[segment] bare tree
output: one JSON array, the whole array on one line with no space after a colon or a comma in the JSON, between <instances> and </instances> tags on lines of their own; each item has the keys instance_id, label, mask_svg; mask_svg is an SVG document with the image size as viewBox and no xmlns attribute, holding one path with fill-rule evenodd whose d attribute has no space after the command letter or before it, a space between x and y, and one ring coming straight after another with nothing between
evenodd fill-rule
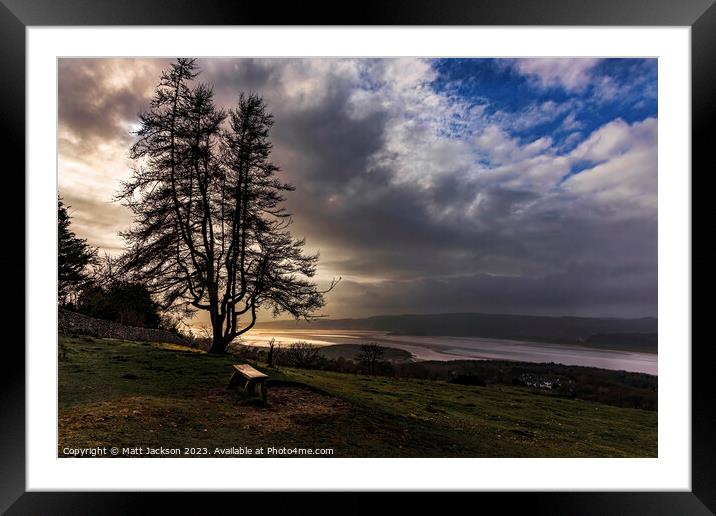
<instances>
[{"instance_id":1,"label":"bare tree","mask_svg":"<svg viewBox=\"0 0 716 516\"><path fill-rule=\"evenodd\" d=\"M281 351L281 347L280 343L277 344L275 338L272 338L268 344L267 359L267 363L268 367L273 367L277 361L277 358Z\"/></svg>"},{"instance_id":2,"label":"bare tree","mask_svg":"<svg viewBox=\"0 0 716 516\"><path fill-rule=\"evenodd\" d=\"M298 367L308 368L315 367L321 359L320 349L319 347L303 341L292 343L285 351L285 358L288 364Z\"/></svg>"},{"instance_id":3,"label":"bare tree","mask_svg":"<svg viewBox=\"0 0 716 516\"><path fill-rule=\"evenodd\" d=\"M143 279L166 310L185 308L209 311L212 331L211 353L224 353L230 342L254 326L259 307L266 307L275 314L288 313L297 318L312 318L324 304L323 294L311 280L316 271L318 255L303 254L304 240L294 240L288 230L291 220L281 205L284 200L283 192L294 189L276 178L277 167L270 161L271 144L268 137L273 120L260 96L241 94L237 106L228 112L215 108L212 87L202 83L192 85L198 72L193 59L178 59L162 76L148 111L140 116L141 125L130 154L136 163L133 175L118 196L134 213L134 224L124 235L130 247L125 259L125 268Z\"/></svg>"},{"instance_id":4,"label":"bare tree","mask_svg":"<svg viewBox=\"0 0 716 516\"><path fill-rule=\"evenodd\" d=\"M384 348L376 343L373 342L361 345L359 353L357 358L358 358L359 363L363 364L367 367L370 374L374 374L376 364L381 361L384 355Z\"/></svg>"},{"instance_id":5,"label":"bare tree","mask_svg":"<svg viewBox=\"0 0 716 516\"><path fill-rule=\"evenodd\" d=\"M122 272L121 260L104 252L102 257L97 257L93 265L91 277L93 283L97 285L104 286L110 285L118 282L122 280L121 276Z\"/></svg>"}]
</instances>

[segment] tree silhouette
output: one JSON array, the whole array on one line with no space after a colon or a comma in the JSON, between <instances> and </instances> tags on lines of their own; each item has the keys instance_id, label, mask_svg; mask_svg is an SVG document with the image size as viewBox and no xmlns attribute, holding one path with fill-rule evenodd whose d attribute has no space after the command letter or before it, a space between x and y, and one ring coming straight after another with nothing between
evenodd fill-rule
<instances>
[{"instance_id":1,"label":"tree silhouette","mask_svg":"<svg viewBox=\"0 0 716 516\"><path fill-rule=\"evenodd\" d=\"M358 362L366 367L370 374L375 374L376 364L384 357L384 348L375 342L365 344L361 345L358 355Z\"/></svg>"},{"instance_id":2,"label":"tree silhouette","mask_svg":"<svg viewBox=\"0 0 716 516\"><path fill-rule=\"evenodd\" d=\"M204 83L192 84L198 73L194 59L178 59L161 77L148 112L142 114L136 142L130 150L136 164L132 178L124 184L118 196L134 214L134 225L123 235L130 245L123 266L155 295L164 309L190 308L209 311L212 330L212 353L223 353L233 339L253 327L259 307L267 307L275 314L288 313L295 317L311 318L324 304L323 294L311 280L316 271L318 256L303 253L304 240L294 240L288 229L292 220L281 205L284 200L283 192L294 189L276 178L277 167L270 161L271 144L268 137L273 120L260 96L241 94L236 107L228 112L215 108L212 87Z\"/></svg>"},{"instance_id":3,"label":"tree silhouette","mask_svg":"<svg viewBox=\"0 0 716 516\"><path fill-rule=\"evenodd\" d=\"M71 218L62 199L58 196L58 302L62 305L67 305L71 297L76 296L80 289L88 283L89 279L87 269L95 260L96 251L88 245L84 239L78 238L70 228Z\"/></svg>"},{"instance_id":4,"label":"tree silhouette","mask_svg":"<svg viewBox=\"0 0 716 516\"><path fill-rule=\"evenodd\" d=\"M120 281L116 281L103 285L96 283L90 284L83 288L77 299L77 311L86 315L93 317L117 322L125 325L152 328L159 327L161 318L156 304L152 299L147 289L142 285Z\"/></svg>"}]
</instances>

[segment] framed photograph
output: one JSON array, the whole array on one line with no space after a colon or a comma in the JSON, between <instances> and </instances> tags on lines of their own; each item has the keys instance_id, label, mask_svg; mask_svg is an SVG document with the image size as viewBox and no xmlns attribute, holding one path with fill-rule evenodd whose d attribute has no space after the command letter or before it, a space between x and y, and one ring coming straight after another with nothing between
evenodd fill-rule
<instances>
[{"instance_id":1,"label":"framed photograph","mask_svg":"<svg viewBox=\"0 0 716 516\"><path fill-rule=\"evenodd\" d=\"M25 151L26 276L25 353L15 350L5 384L2 508L10 514L43 513L60 507L82 513L136 511L153 492L202 491L204 499L173 498L171 504L186 512L204 507L210 492L352 492L467 492L540 513L710 514L716 507L710 347L692 338L692 171L705 165L713 107L716 9L709 0L681 5L547 2L417 3L407 7L367 6L350 18L291 8L275 15L229 3L146 3L6 2L1 11L6 60L4 141Z\"/></svg>"}]
</instances>

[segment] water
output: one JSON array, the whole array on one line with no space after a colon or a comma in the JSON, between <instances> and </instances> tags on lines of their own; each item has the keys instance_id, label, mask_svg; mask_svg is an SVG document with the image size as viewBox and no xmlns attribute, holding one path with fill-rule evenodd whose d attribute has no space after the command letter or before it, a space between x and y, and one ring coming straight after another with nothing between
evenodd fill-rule
<instances>
[{"instance_id":1,"label":"water","mask_svg":"<svg viewBox=\"0 0 716 516\"><path fill-rule=\"evenodd\" d=\"M471 337L434 337L389 335L387 332L354 330L292 330L254 329L242 336L242 342L249 345L264 346L273 338L283 346L287 346L296 341L303 341L320 346L351 343L356 344L375 342L384 346L401 349L412 353L415 360L441 360L480 359L509 360L529 362L553 362L568 365L576 365L645 373L657 375L657 354L614 350L596 349L572 345L555 344Z\"/></svg>"}]
</instances>

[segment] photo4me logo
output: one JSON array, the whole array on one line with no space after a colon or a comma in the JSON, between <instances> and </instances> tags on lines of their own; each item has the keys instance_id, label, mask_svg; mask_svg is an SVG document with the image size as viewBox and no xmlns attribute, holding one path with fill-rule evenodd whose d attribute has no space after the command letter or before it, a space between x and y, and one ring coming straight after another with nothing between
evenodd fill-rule
<instances>
[{"instance_id":1,"label":"photo4me logo","mask_svg":"<svg viewBox=\"0 0 716 516\"><path fill-rule=\"evenodd\" d=\"M214 456L290 456L294 455L299 456L326 456L335 454L333 448L315 448L279 447L273 446L252 448L243 446L238 447L220 448L214 449Z\"/></svg>"},{"instance_id":2,"label":"photo4me logo","mask_svg":"<svg viewBox=\"0 0 716 516\"><path fill-rule=\"evenodd\" d=\"M308 448L299 448L295 447L291 448L285 447L267 447L267 455L281 456L298 455L333 455L333 448L318 448L314 449Z\"/></svg>"}]
</instances>

